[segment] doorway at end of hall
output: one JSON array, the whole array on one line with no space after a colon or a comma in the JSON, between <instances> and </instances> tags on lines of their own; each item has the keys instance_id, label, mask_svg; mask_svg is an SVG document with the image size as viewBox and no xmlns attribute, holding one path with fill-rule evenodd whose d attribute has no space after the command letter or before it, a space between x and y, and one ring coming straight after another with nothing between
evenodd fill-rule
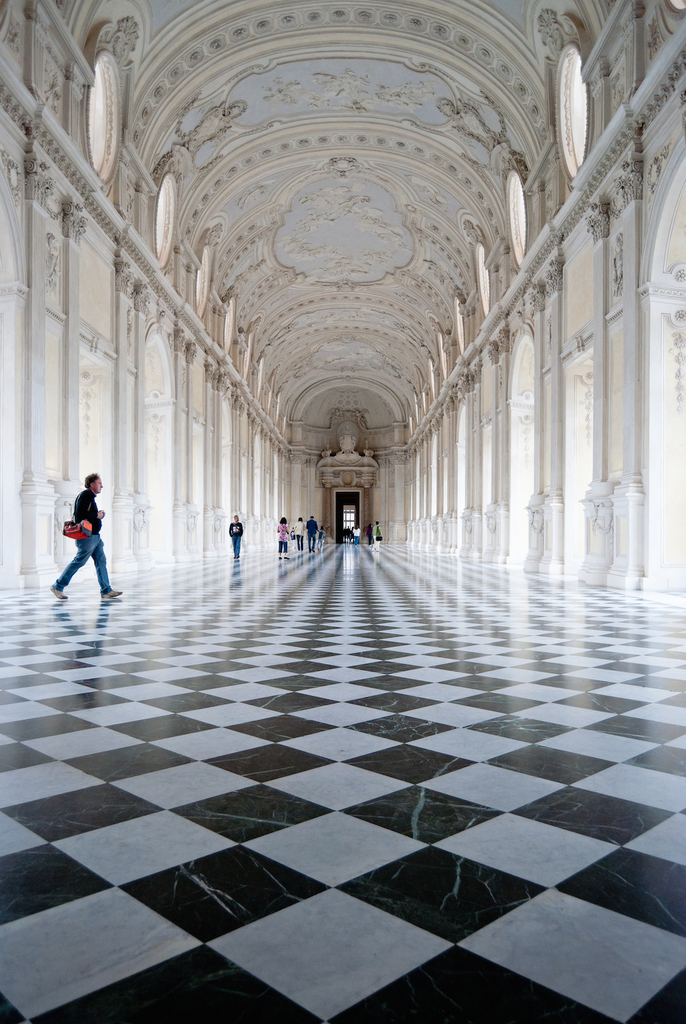
<instances>
[{"instance_id":1,"label":"doorway at end of hall","mask_svg":"<svg viewBox=\"0 0 686 1024\"><path fill-rule=\"evenodd\" d=\"M344 529L353 529L356 525L360 525L359 510L360 497L359 492L336 492L336 501L335 538L337 543L342 543L344 538L343 533Z\"/></svg>"}]
</instances>

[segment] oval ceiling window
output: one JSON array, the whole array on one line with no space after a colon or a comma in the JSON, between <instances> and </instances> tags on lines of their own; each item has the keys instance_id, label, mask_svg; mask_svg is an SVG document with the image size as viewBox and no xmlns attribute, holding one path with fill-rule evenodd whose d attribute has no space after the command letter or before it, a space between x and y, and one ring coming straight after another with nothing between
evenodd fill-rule
<instances>
[{"instance_id":1,"label":"oval ceiling window","mask_svg":"<svg viewBox=\"0 0 686 1024\"><path fill-rule=\"evenodd\" d=\"M203 250L201 265L197 275L196 288L196 311L199 317L202 317L205 311L210 287L210 274L211 252L210 248L207 244Z\"/></svg>"},{"instance_id":2,"label":"oval ceiling window","mask_svg":"<svg viewBox=\"0 0 686 1024\"><path fill-rule=\"evenodd\" d=\"M507 192L512 252L517 265L521 266L526 250L526 210L524 189L519 174L515 171L511 171L508 178Z\"/></svg>"},{"instance_id":3,"label":"oval ceiling window","mask_svg":"<svg viewBox=\"0 0 686 1024\"><path fill-rule=\"evenodd\" d=\"M564 49L560 59L558 78L558 139L564 166L570 181L576 176L585 156L588 123L587 90L582 80L581 56L576 46L570 45Z\"/></svg>"},{"instance_id":4,"label":"oval ceiling window","mask_svg":"<svg viewBox=\"0 0 686 1024\"><path fill-rule=\"evenodd\" d=\"M168 262L172 247L175 215L176 197L176 189L173 175L169 173L164 176L158 192L155 222L155 239L156 255L161 266L165 266Z\"/></svg>"},{"instance_id":5,"label":"oval ceiling window","mask_svg":"<svg viewBox=\"0 0 686 1024\"><path fill-rule=\"evenodd\" d=\"M486 316L490 309L490 284L488 271L485 264L485 253L484 246L479 242L476 247L476 253L477 271L479 290L483 312Z\"/></svg>"},{"instance_id":6,"label":"oval ceiling window","mask_svg":"<svg viewBox=\"0 0 686 1024\"><path fill-rule=\"evenodd\" d=\"M103 182L107 183L111 178L116 167L119 149L121 114L121 104L119 78L116 63L111 54L104 52L97 57L94 70L94 83L89 92L88 113L88 138L92 165Z\"/></svg>"}]
</instances>

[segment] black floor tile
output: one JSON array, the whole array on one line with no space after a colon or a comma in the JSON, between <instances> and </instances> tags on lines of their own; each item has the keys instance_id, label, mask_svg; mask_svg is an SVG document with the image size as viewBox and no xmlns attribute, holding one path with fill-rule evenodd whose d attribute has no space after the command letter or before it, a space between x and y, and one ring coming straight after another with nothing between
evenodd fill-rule
<instances>
[{"instance_id":1,"label":"black floor tile","mask_svg":"<svg viewBox=\"0 0 686 1024\"><path fill-rule=\"evenodd\" d=\"M468 951L454 947L330 1020L332 1024L408 1024L411 1020L421 1024L611 1024L609 1018Z\"/></svg>"},{"instance_id":2,"label":"black floor tile","mask_svg":"<svg viewBox=\"0 0 686 1024\"><path fill-rule=\"evenodd\" d=\"M115 725L109 727L118 732L148 742L156 740L205 731L214 727L209 724L174 714Z\"/></svg>"},{"instance_id":3,"label":"black floor tile","mask_svg":"<svg viewBox=\"0 0 686 1024\"><path fill-rule=\"evenodd\" d=\"M0 746L0 773L46 763L53 759L20 743L17 742Z\"/></svg>"},{"instance_id":4,"label":"black floor tile","mask_svg":"<svg viewBox=\"0 0 686 1024\"><path fill-rule=\"evenodd\" d=\"M0 1024L20 1024L24 1019L23 1015L0 993Z\"/></svg>"},{"instance_id":5,"label":"black floor tile","mask_svg":"<svg viewBox=\"0 0 686 1024\"><path fill-rule=\"evenodd\" d=\"M288 714L298 711L329 705L334 702L318 697L299 692L288 693L263 697L245 702L248 704L284 714Z\"/></svg>"},{"instance_id":6,"label":"black floor tile","mask_svg":"<svg viewBox=\"0 0 686 1024\"><path fill-rule=\"evenodd\" d=\"M243 847L235 847L121 886L128 893L197 938L206 942L321 892L326 886Z\"/></svg>"},{"instance_id":7,"label":"black floor tile","mask_svg":"<svg viewBox=\"0 0 686 1024\"><path fill-rule=\"evenodd\" d=\"M196 1021L205 1024L318 1024L320 1020L204 945L191 951L33 1019L33 1024L191 1024Z\"/></svg>"},{"instance_id":8,"label":"black floor tile","mask_svg":"<svg viewBox=\"0 0 686 1024\"><path fill-rule=\"evenodd\" d=\"M3 723L0 730L3 734L19 741L41 738L94 728L93 724L67 714L57 714L9 723Z\"/></svg>"},{"instance_id":9,"label":"black floor tile","mask_svg":"<svg viewBox=\"0 0 686 1024\"><path fill-rule=\"evenodd\" d=\"M346 813L371 823L406 835L424 843L433 843L497 816L501 813L460 798L450 796L417 786L413 786L346 809Z\"/></svg>"},{"instance_id":10,"label":"black floor tile","mask_svg":"<svg viewBox=\"0 0 686 1024\"><path fill-rule=\"evenodd\" d=\"M644 700L633 700L605 695L590 691L556 702L561 706L571 706L618 715L646 704Z\"/></svg>"},{"instance_id":11,"label":"black floor tile","mask_svg":"<svg viewBox=\"0 0 686 1024\"><path fill-rule=\"evenodd\" d=\"M69 712L82 711L117 704L126 703L126 698L105 692L94 690L56 698L45 699L40 702L62 712Z\"/></svg>"},{"instance_id":12,"label":"black floor tile","mask_svg":"<svg viewBox=\"0 0 686 1024\"><path fill-rule=\"evenodd\" d=\"M497 766L569 785L612 766L613 762L603 760L553 748L531 745L491 759L489 763Z\"/></svg>"},{"instance_id":13,"label":"black floor tile","mask_svg":"<svg viewBox=\"0 0 686 1024\"><path fill-rule=\"evenodd\" d=\"M242 843L289 826L303 822L329 812L329 809L291 795L279 792L264 785L257 785L234 793L226 794L174 808L175 813L238 843Z\"/></svg>"},{"instance_id":14,"label":"black floor tile","mask_svg":"<svg viewBox=\"0 0 686 1024\"><path fill-rule=\"evenodd\" d=\"M618 845L624 845L671 816L671 812L661 810L625 800L594 793L585 790L569 787L558 791L513 812L519 815Z\"/></svg>"},{"instance_id":15,"label":"black floor tile","mask_svg":"<svg viewBox=\"0 0 686 1024\"><path fill-rule=\"evenodd\" d=\"M381 738L404 743L449 731L454 727L439 723L431 722L398 714L363 722L348 727L353 730Z\"/></svg>"},{"instance_id":16,"label":"black floor tile","mask_svg":"<svg viewBox=\"0 0 686 1024\"><path fill-rule=\"evenodd\" d=\"M458 942L543 891L542 887L436 848L429 847L384 866L338 887L343 891L372 905L453 942Z\"/></svg>"},{"instance_id":17,"label":"black floor tile","mask_svg":"<svg viewBox=\"0 0 686 1024\"><path fill-rule=\"evenodd\" d=\"M333 763L329 760L304 751L278 744L270 745L218 757L210 760L209 763L225 770L251 778L257 782L266 783L275 779L305 771Z\"/></svg>"},{"instance_id":18,"label":"black floor tile","mask_svg":"<svg viewBox=\"0 0 686 1024\"><path fill-rule=\"evenodd\" d=\"M178 714L185 712L200 710L217 706L228 703L225 697L221 697L217 695L193 691L188 693L182 693L145 701L147 705Z\"/></svg>"},{"instance_id":19,"label":"black floor tile","mask_svg":"<svg viewBox=\"0 0 686 1024\"><path fill-rule=\"evenodd\" d=\"M591 731L614 734L656 743L665 743L686 733L686 727L680 726L620 715L587 727Z\"/></svg>"},{"instance_id":20,"label":"black floor tile","mask_svg":"<svg viewBox=\"0 0 686 1024\"><path fill-rule=\"evenodd\" d=\"M682 936L686 936L686 867L630 849L620 849L556 886L560 891Z\"/></svg>"},{"instance_id":21,"label":"black floor tile","mask_svg":"<svg viewBox=\"0 0 686 1024\"><path fill-rule=\"evenodd\" d=\"M674 775L686 776L686 750L682 748L663 746L658 746L639 755L627 761L628 764Z\"/></svg>"},{"instance_id":22,"label":"black floor tile","mask_svg":"<svg viewBox=\"0 0 686 1024\"><path fill-rule=\"evenodd\" d=\"M485 710L496 711L504 715L511 715L518 711L526 710L532 707L541 705L542 701L521 698L500 693L496 691L460 699L458 703Z\"/></svg>"},{"instance_id":23,"label":"black floor tile","mask_svg":"<svg viewBox=\"0 0 686 1024\"><path fill-rule=\"evenodd\" d=\"M472 730L499 736L532 744L571 731L569 728L555 724L505 714L503 717L486 721L469 727Z\"/></svg>"},{"instance_id":24,"label":"black floor tile","mask_svg":"<svg viewBox=\"0 0 686 1024\"><path fill-rule=\"evenodd\" d=\"M3 812L41 837L51 842L159 811L159 807L111 785L100 785L4 808Z\"/></svg>"},{"instance_id":25,"label":"black floor tile","mask_svg":"<svg viewBox=\"0 0 686 1024\"><path fill-rule=\"evenodd\" d=\"M353 766L412 783L420 783L474 763L463 759L413 746L400 745L360 756L345 762Z\"/></svg>"},{"instance_id":26,"label":"black floor tile","mask_svg":"<svg viewBox=\"0 0 686 1024\"><path fill-rule=\"evenodd\" d=\"M231 730L275 742L311 735L332 729L332 725L286 715L281 715L278 717L249 722L232 726Z\"/></svg>"},{"instance_id":27,"label":"black floor tile","mask_svg":"<svg viewBox=\"0 0 686 1024\"><path fill-rule=\"evenodd\" d=\"M104 880L53 846L45 844L0 858L0 925L95 893L110 887L110 883Z\"/></svg>"},{"instance_id":28,"label":"black floor tile","mask_svg":"<svg viewBox=\"0 0 686 1024\"><path fill-rule=\"evenodd\" d=\"M659 992L634 1015L630 1019L628 1024L684 1024L684 1009L686 1005L686 969L677 975Z\"/></svg>"},{"instance_id":29,"label":"black floor tile","mask_svg":"<svg viewBox=\"0 0 686 1024\"><path fill-rule=\"evenodd\" d=\"M183 764L189 763L191 759L149 744L145 743L137 745L89 755L81 756L68 760L69 764L88 774L107 782L112 782L138 775L161 770Z\"/></svg>"},{"instance_id":30,"label":"black floor tile","mask_svg":"<svg viewBox=\"0 0 686 1024\"><path fill-rule=\"evenodd\" d=\"M416 710L437 703L430 700L402 693L385 692L380 694L359 698L350 702L351 704L389 712L396 714L412 710Z\"/></svg>"}]
</instances>

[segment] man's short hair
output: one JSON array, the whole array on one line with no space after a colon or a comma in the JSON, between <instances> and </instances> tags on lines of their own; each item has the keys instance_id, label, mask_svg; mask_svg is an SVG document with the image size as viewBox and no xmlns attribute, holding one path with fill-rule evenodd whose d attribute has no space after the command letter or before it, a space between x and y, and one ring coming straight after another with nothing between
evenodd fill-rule
<instances>
[{"instance_id":1,"label":"man's short hair","mask_svg":"<svg viewBox=\"0 0 686 1024\"><path fill-rule=\"evenodd\" d=\"M86 476L84 483L86 488L90 488L92 484L100 478L100 473L91 473Z\"/></svg>"}]
</instances>

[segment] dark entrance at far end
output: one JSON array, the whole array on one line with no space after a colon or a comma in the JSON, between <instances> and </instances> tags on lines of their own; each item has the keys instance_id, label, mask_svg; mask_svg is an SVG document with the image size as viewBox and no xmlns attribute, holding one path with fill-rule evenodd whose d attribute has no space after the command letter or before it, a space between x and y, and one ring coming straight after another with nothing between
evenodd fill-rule
<instances>
[{"instance_id":1,"label":"dark entrance at far end","mask_svg":"<svg viewBox=\"0 0 686 1024\"><path fill-rule=\"evenodd\" d=\"M353 528L357 525L360 525L359 492L336 492L335 539L337 543L343 543L343 530L347 527Z\"/></svg>"}]
</instances>

